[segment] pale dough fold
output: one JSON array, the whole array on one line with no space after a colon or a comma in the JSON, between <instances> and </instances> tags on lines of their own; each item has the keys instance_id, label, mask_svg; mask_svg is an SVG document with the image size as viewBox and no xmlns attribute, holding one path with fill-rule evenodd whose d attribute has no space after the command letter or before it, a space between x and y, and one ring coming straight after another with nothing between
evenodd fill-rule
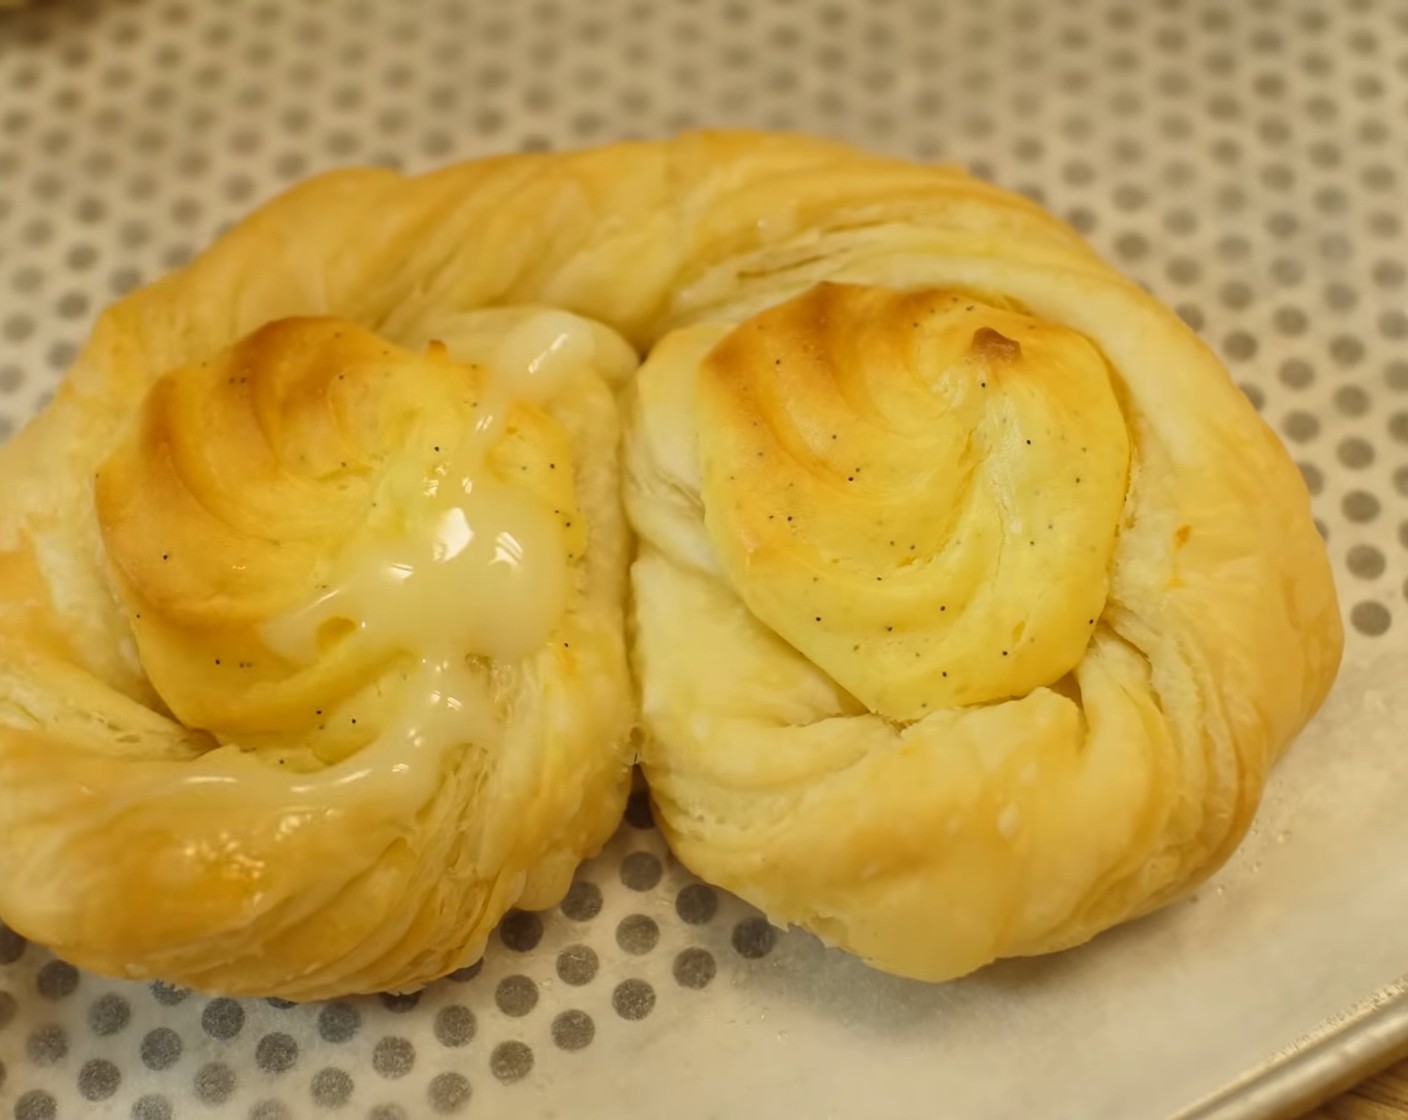
<instances>
[{"instance_id":1,"label":"pale dough fold","mask_svg":"<svg viewBox=\"0 0 1408 1120\"><path fill-rule=\"evenodd\" d=\"M0 917L79 963L108 972L300 998L416 985L474 958L506 907L550 904L619 816L636 712L626 677L622 612L629 542L618 504L615 385L626 385L625 503L639 540L631 579L642 760L664 833L683 862L711 881L896 973L938 980L1008 955L1062 948L1179 895L1225 860L1250 823L1268 768L1325 697L1343 642L1330 571L1297 470L1207 349L1173 316L1032 203L949 169L911 165L796 136L702 132L667 142L481 160L413 179L380 170L334 172L270 202L185 269L109 308L51 408L0 454ZM531 368L533 348L496 342L566 311L583 352L559 385L523 387L505 430L481 448L487 511L560 548L517 632L485 586L400 600L362 578L372 557L400 557L430 515L422 489L493 383L476 365ZM443 670L474 692L428 753L404 748L406 697ZM620 334L648 359L637 376Z\"/></svg>"}]
</instances>

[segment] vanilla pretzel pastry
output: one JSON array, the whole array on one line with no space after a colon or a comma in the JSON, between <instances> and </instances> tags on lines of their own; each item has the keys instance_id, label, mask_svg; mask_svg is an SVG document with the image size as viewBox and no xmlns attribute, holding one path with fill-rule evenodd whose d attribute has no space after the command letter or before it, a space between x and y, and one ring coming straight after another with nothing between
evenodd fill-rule
<instances>
[{"instance_id":1,"label":"vanilla pretzel pastry","mask_svg":"<svg viewBox=\"0 0 1408 1120\"><path fill-rule=\"evenodd\" d=\"M1179 896L1221 864L1248 829L1270 767L1323 700L1338 667L1343 634L1329 567L1298 471L1207 348L1171 313L1033 203L950 168L918 166L791 134L703 132L661 142L477 160L414 178L385 170L342 170L313 179L256 211L187 267L109 307L48 410L0 453L0 920L78 964L107 973L296 999L415 987L474 960L507 908L551 906L616 825L638 755L666 838L693 872L891 972L933 980L960 975L998 957L1060 949Z\"/></svg>"}]
</instances>

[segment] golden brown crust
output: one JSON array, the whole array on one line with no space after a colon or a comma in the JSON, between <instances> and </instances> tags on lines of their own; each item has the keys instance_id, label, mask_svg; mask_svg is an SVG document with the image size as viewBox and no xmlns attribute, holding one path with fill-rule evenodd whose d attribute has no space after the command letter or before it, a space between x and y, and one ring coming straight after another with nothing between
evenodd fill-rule
<instances>
[{"instance_id":1,"label":"golden brown crust","mask_svg":"<svg viewBox=\"0 0 1408 1120\"><path fill-rule=\"evenodd\" d=\"M320 373L279 399L275 440L259 393L172 371L198 368L276 320L335 318L413 347L415 392L441 400L425 343L473 308L549 304L610 325L652 357L629 394L627 503L643 544L634 568L635 655L646 731L643 758L667 837L693 870L891 970L921 977L953 976L1000 955L1055 949L1165 901L1218 866L1246 831L1269 766L1319 705L1337 669L1342 637L1329 569L1297 471L1214 359L1181 323L1034 204L950 169L916 166L797 136L720 132L578 152L481 160L410 180L386 171L339 172L307 182L250 217L189 267L106 311L51 410L0 454L0 571L1 640L19 652L0 679L0 791L0 824L0 843L17 872L0 886L0 916L95 967L182 979L209 987L318 994L416 982L463 961L513 899L543 903L608 829L621 799L619 742L573 769L550 760L494 773L508 786L492 804L450 791L414 820L381 808L362 819L317 799L298 817L283 794L264 800L159 784L216 753L169 715L238 722L256 688L232 704L181 660L211 639L199 626L241 627L296 597L360 493L337 491L345 413L362 452L404 457L404 431L379 428ZM601 385L548 414L572 439L578 501L596 527L577 562L603 590L580 635L535 676L508 682L553 700L523 732L532 743L584 712L600 746L629 715L612 661L626 546L610 458L595 453L616 419ZM239 811L263 866L285 868L257 913L211 822ZM261 766L278 735L296 738L309 772L358 755L351 739L318 751L270 699L241 766ZM186 545L216 541L225 565L168 578L147 548L150 527ZM124 829L157 847L189 841L175 863L107 852L98 835ZM319 455L318 469L268 479L268 449L281 443ZM204 925L161 874L174 867L211 900ZM292 819L309 845L293 870L270 845ZM294 341L258 335L250 360L269 369ZM111 918L117 904L161 892L148 921ZM276 521L289 542L286 561L258 545L256 527ZM233 482L204 453L216 442L242 465ZM495 806L452 841L469 805ZM162 630L137 625L138 602L154 607ZM476 861L486 845L506 856L490 870ZM767 520L786 505L799 529Z\"/></svg>"},{"instance_id":2,"label":"golden brown crust","mask_svg":"<svg viewBox=\"0 0 1408 1120\"><path fill-rule=\"evenodd\" d=\"M1083 652L1105 599L1116 527L1129 476L1129 443L1102 357L1082 336L958 292L824 285L757 315L722 341L702 364L697 393L702 495L711 537L731 584L752 612L871 710L892 719L914 720L937 708L1004 700L1060 678Z\"/></svg>"}]
</instances>

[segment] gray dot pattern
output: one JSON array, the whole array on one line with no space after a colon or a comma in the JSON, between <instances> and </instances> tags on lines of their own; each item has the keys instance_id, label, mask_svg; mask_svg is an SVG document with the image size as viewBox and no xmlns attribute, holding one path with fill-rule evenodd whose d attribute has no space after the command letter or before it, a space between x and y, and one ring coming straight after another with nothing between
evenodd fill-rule
<instances>
[{"instance_id":1,"label":"gray dot pattern","mask_svg":"<svg viewBox=\"0 0 1408 1120\"><path fill-rule=\"evenodd\" d=\"M656 1000L655 992L649 982L638 978L632 978L623 981L617 985L612 994L612 1007L623 1020L638 1021L649 1016L654 1008Z\"/></svg>"},{"instance_id":2,"label":"gray dot pattern","mask_svg":"<svg viewBox=\"0 0 1408 1120\"><path fill-rule=\"evenodd\" d=\"M680 920L691 925L701 925L711 921L718 909L718 896L713 888L703 883L690 883L680 890L676 898L675 909Z\"/></svg>"},{"instance_id":3,"label":"gray dot pattern","mask_svg":"<svg viewBox=\"0 0 1408 1120\"><path fill-rule=\"evenodd\" d=\"M436 1040L444 1046L451 1048L458 1048L466 1046L473 1040L477 1029L477 1020L470 1009L461 1005L453 1004L443 1007L436 1013L433 1030Z\"/></svg>"},{"instance_id":4,"label":"gray dot pattern","mask_svg":"<svg viewBox=\"0 0 1408 1120\"><path fill-rule=\"evenodd\" d=\"M90 1008L88 1018L89 1029L96 1035L103 1036L116 1034L124 1029L130 1020L131 1012L130 1004L121 994L110 992L99 997Z\"/></svg>"},{"instance_id":5,"label":"gray dot pattern","mask_svg":"<svg viewBox=\"0 0 1408 1120\"><path fill-rule=\"evenodd\" d=\"M71 965L64 961L54 960L45 964L40 968L36 981L36 990L41 997L51 1000L60 1000L72 995L79 985L80 979L78 971Z\"/></svg>"},{"instance_id":6,"label":"gray dot pattern","mask_svg":"<svg viewBox=\"0 0 1408 1120\"><path fill-rule=\"evenodd\" d=\"M9 16L23 49L0 52L0 441L10 438L50 398L105 305L186 261L253 206L303 176L352 161L413 170L498 151L556 149L707 124L809 129L910 158L955 160L1048 206L1176 311L1219 356L1298 464L1337 572L1350 640L1365 652L1388 649L1408 632L1408 240L1401 198L1408 180L1408 20L1383 0L1223 3L1218 0L805 4L792 0L488 4L475 0L349 0L344 11L314 0L234 5L170 0L125 4L72 0ZM511 912L485 952L425 991L310 1004L212 997L163 983L120 983L83 974L0 925L0 1098L18 1120L92 1114L160 1120L191 1114L233 1120L332 1115L396 1117L515 1113L532 1088L750 982L810 941L777 929L731 896L695 881L668 856L645 792L633 793L620 835L550 910Z\"/></svg>"},{"instance_id":7,"label":"gray dot pattern","mask_svg":"<svg viewBox=\"0 0 1408 1120\"><path fill-rule=\"evenodd\" d=\"M132 1120L172 1120L173 1110L169 1100L165 1097L158 1094L144 1094L136 1099L133 1103L130 1115Z\"/></svg>"},{"instance_id":8,"label":"gray dot pattern","mask_svg":"<svg viewBox=\"0 0 1408 1120\"><path fill-rule=\"evenodd\" d=\"M659 942L660 928L653 918L642 914L630 914L618 924L616 932L616 943L621 950L633 956L648 954Z\"/></svg>"},{"instance_id":9,"label":"gray dot pattern","mask_svg":"<svg viewBox=\"0 0 1408 1120\"><path fill-rule=\"evenodd\" d=\"M228 1065L218 1062L210 1062L200 1067L195 1074L193 1089L197 1098L202 1104L213 1106L225 1103L234 1092L237 1078L234 1072Z\"/></svg>"},{"instance_id":10,"label":"gray dot pattern","mask_svg":"<svg viewBox=\"0 0 1408 1120\"><path fill-rule=\"evenodd\" d=\"M18 961L25 951L26 947L25 939L7 927L0 925L0 965L8 965Z\"/></svg>"},{"instance_id":11,"label":"gray dot pattern","mask_svg":"<svg viewBox=\"0 0 1408 1120\"><path fill-rule=\"evenodd\" d=\"M692 947L681 951L675 959L672 970L675 981L683 988L699 990L707 987L717 973L717 964L707 949Z\"/></svg>"},{"instance_id":12,"label":"gray dot pattern","mask_svg":"<svg viewBox=\"0 0 1408 1120\"><path fill-rule=\"evenodd\" d=\"M330 1043L342 1043L352 1038L361 1027L361 1012L354 1006L340 1001L325 1004L318 1013L317 1026L319 1034L324 1041Z\"/></svg>"},{"instance_id":13,"label":"gray dot pattern","mask_svg":"<svg viewBox=\"0 0 1408 1120\"><path fill-rule=\"evenodd\" d=\"M599 967L599 959L597 953L588 944L574 944L566 947L558 955L556 961L556 974L565 983L579 987L589 983L596 977Z\"/></svg>"},{"instance_id":14,"label":"gray dot pattern","mask_svg":"<svg viewBox=\"0 0 1408 1120\"><path fill-rule=\"evenodd\" d=\"M413 1011L419 1002L421 995L417 992L406 992L402 993L386 993L382 995L381 1002L386 1009L399 1014Z\"/></svg>"},{"instance_id":15,"label":"gray dot pattern","mask_svg":"<svg viewBox=\"0 0 1408 1120\"><path fill-rule=\"evenodd\" d=\"M153 999L161 1005L171 1007L181 1004L189 997L190 993L187 989L160 981L150 984L150 991Z\"/></svg>"},{"instance_id":16,"label":"gray dot pattern","mask_svg":"<svg viewBox=\"0 0 1408 1120\"><path fill-rule=\"evenodd\" d=\"M148 1069L158 1072L171 1068L180 1060L184 1047L181 1035L168 1027L157 1027L143 1038L140 1048L141 1060Z\"/></svg>"},{"instance_id":17,"label":"gray dot pattern","mask_svg":"<svg viewBox=\"0 0 1408 1120\"><path fill-rule=\"evenodd\" d=\"M516 974L505 977L498 985L495 991L495 1004L504 1015L518 1018L528 1015L536 1006L539 996L537 985L527 976Z\"/></svg>"},{"instance_id":18,"label":"gray dot pattern","mask_svg":"<svg viewBox=\"0 0 1408 1120\"><path fill-rule=\"evenodd\" d=\"M506 947L517 952L530 952L537 946L543 935L543 923L538 914L514 909L508 913L500 923L498 930L499 938Z\"/></svg>"},{"instance_id":19,"label":"gray dot pattern","mask_svg":"<svg viewBox=\"0 0 1408 1120\"><path fill-rule=\"evenodd\" d=\"M490 1070L497 1080L508 1083L519 1081L528 1076L534 1065L534 1054L529 1046L519 1041L507 1041L495 1047L490 1057Z\"/></svg>"},{"instance_id":20,"label":"gray dot pattern","mask_svg":"<svg viewBox=\"0 0 1408 1120\"><path fill-rule=\"evenodd\" d=\"M237 1001L225 998L213 1000L204 1008L201 1021L204 1031L212 1038L227 1041L238 1036L243 1027L245 1016L243 1008Z\"/></svg>"},{"instance_id":21,"label":"gray dot pattern","mask_svg":"<svg viewBox=\"0 0 1408 1120\"><path fill-rule=\"evenodd\" d=\"M353 1079L345 1070L330 1067L318 1071L313 1077L310 1088L310 1093L314 1104L322 1108L331 1109L340 1108L349 1102L352 1097L355 1087Z\"/></svg>"},{"instance_id":22,"label":"gray dot pattern","mask_svg":"<svg viewBox=\"0 0 1408 1120\"><path fill-rule=\"evenodd\" d=\"M601 911L603 898L601 889L593 882L580 880L573 883L562 902L560 908L563 915L572 920L582 922L589 921L597 916Z\"/></svg>"},{"instance_id":23,"label":"gray dot pattern","mask_svg":"<svg viewBox=\"0 0 1408 1120\"><path fill-rule=\"evenodd\" d=\"M298 1059L299 1049L298 1044L292 1036L283 1032L273 1032L262 1037L256 1046L255 1055L256 1065L260 1070L270 1074L282 1074L293 1068Z\"/></svg>"},{"instance_id":24,"label":"gray dot pattern","mask_svg":"<svg viewBox=\"0 0 1408 1120\"><path fill-rule=\"evenodd\" d=\"M649 851L638 851L628 854L620 865L620 881L633 891L649 891L659 883L663 870L661 860Z\"/></svg>"},{"instance_id":25,"label":"gray dot pattern","mask_svg":"<svg viewBox=\"0 0 1408 1120\"><path fill-rule=\"evenodd\" d=\"M767 956L775 946L777 938L777 930L762 917L751 917L739 922L733 929L731 940L734 949L740 957L751 960L757 960Z\"/></svg>"},{"instance_id":26,"label":"gray dot pattern","mask_svg":"<svg viewBox=\"0 0 1408 1120\"><path fill-rule=\"evenodd\" d=\"M456 1115L462 1112L470 1100L472 1093L472 1084L461 1074L454 1072L446 1072L437 1075L430 1081L426 1095L428 1103L433 1112L440 1115Z\"/></svg>"},{"instance_id":27,"label":"gray dot pattern","mask_svg":"<svg viewBox=\"0 0 1408 1120\"><path fill-rule=\"evenodd\" d=\"M64 1059L69 1053L69 1043L66 1031L61 1027L53 1025L38 1027L27 1037L25 1050L30 1064L36 1067L46 1067L55 1065Z\"/></svg>"},{"instance_id":28,"label":"gray dot pattern","mask_svg":"<svg viewBox=\"0 0 1408 1120\"><path fill-rule=\"evenodd\" d=\"M372 1067L377 1074L388 1079L396 1079L407 1076L415 1066L416 1052L414 1045L406 1038L394 1036L383 1038L377 1042L372 1055Z\"/></svg>"},{"instance_id":29,"label":"gray dot pattern","mask_svg":"<svg viewBox=\"0 0 1408 1120\"><path fill-rule=\"evenodd\" d=\"M115 1094L121 1082L121 1075L117 1066L105 1059L93 1059L84 1064L78 1075L78 1088L80 1093L86 1100L94 1102L107 1100Z\"/></svg>"},{"instance_id":30,"label":"gray dot pattern","mask_svg":"<svg viewBox=\"0 0 1408 1120\"><path fill-rule=\"evenodd\" d=\"M595 1025L590 1015L583 1011L575 1009L570 1009L559 1014L553 1021L551 1030L554 1043L561 1049L569 1051L583 1050L590 1045L595 1036Z\"/></svg>"},{"instance_id":31,"label":"gray dot pattern","mask_svg":"<svg viewBox=\"0 0 1408 1120\"><path fill-rule=\"evenodd\" d=\"M30 1090L23 1093L15 1102L13 1114L16 1120L55 1120L57 1113L57 1102L53 1095L43 1090Z\"/></svg>"}]
</instances>

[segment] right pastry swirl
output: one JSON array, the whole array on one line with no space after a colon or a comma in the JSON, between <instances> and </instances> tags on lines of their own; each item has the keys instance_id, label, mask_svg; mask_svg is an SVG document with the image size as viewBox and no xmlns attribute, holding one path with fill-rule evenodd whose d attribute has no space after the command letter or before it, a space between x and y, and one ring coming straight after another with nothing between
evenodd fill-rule
<instances>
[{"instance_id":1,"label":"right pastry swirl","mask_svg":"<svg viewBox=\"0 0 1408 1120\"><path fill-rule=\"evenodd\" d=\"M767 278L740 278L746 290L658 341L633 386L628 408L626 504L636 532L634 659L642 693L642 761L663 831L687 867L760 907L775 923L795 923L893 973L932 981L960 976L997 958L1065 949L1184 894L1224 862L1250 826L1270 767L1324 699L1339 665L1343 637L1332 577L1298 472L1211 353L1138 286L1090 267L1019 267L1005 284L999 248L966 267L907 266L893 251L802 289L788 280L769 303Z\"/></svg>"}]
</instances>

